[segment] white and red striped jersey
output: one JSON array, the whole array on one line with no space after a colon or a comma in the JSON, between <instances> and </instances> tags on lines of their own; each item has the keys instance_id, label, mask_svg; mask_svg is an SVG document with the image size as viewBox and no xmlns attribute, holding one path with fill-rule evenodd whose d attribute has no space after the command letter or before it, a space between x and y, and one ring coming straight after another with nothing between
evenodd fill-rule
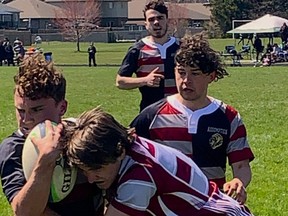
<instances>
[{"instance_id":1,"label":"white and red striped jersey","mask_svg":"<svg viewBox=\"0 0 288 216\"><path fill-rule=\"evenodd\" d=\"M179 150L191 158L200 168L209 179L217 183L221 189L225 181L226 159L228 158L229 164L249 159L253 160L254 156L248 144L245 125L244 125L239 113L231 106L225 104L221 101L211 98L211 104L204 108L194 111L187 108L176 99L176 95L172 95L148 107L135 118L130 127L135 127L138 135L158 142L165 145L175 148Z\"/></svg>"},{"instance_id":2,"label":"white and red striped jersey","mask_svg":"<svg viewBox=\"0 0 288 216\"><path fill-rule=\"evenodd\" d=\"M201 215L205 216L224 215L247 216L251 214L247 208L228 196L221 193L215 183L209 182L207 178L193 161L178 150L151 141L144 138L138 137L131 147L131 149L126 152L126 156L122 162L120 169L116 196L111 204L116 209L129 215L155 215L159 216L166 215L172 216L176 215L180 216L191 215L196 216Z\"/></svg>"},{"instance_id":3,"label":"white and red striped jersey","mask_svg":"<svg viewBox=\"0 0 288 216\"><path fill-rule=\"evenodd\" d=\"M140 110L141 110L153 103L167 96L172 94L177 93L174 71L175 64L174 58L175 54L179 47L179 42L172 36L166 43L162 45L152 42L148 39L144 38L131 47L123 60L122 64L118 72L119 75L122 76L131 77L135 73L137 77L144 77L146 76L157 67L159 67L158 73L164 75L165 79L160 82L160 86L158 88L145 86L139 88L142 95L142 100L140 106Z\"/></svg>"}]
</instances>

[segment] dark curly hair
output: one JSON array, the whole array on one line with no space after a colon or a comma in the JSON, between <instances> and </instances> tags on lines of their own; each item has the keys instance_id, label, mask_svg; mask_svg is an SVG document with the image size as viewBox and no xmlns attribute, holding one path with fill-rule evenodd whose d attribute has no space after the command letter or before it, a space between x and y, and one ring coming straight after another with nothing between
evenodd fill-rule
<instances>
[{"instance_id":1,"label":"dark curly hair","mask_svg":"<svg viewBox=\"0 0 288 216\"><path fill-rule=\"evenodd\" d=\"M204 34L198 34L194 35L185 35L181 40L181 45L175 56L175 62L181 65L199 68L203 73L208 74L213 73L211 72L216 72L216 76L215 81L229 75L225 69L220 56L218 52L214 51L209 45L208 41L204 38Z\"/></svg>"},{"instance_id":2,"label":"dark curly hair","mask_svg":"<svg viewBox=\"0 0 288 216\"><path fill-rule=\"evenodd\" d=\"M44 58L43 54L38 53L31 56L26 57L21 64L18 72L14 77L15 89L21 97L26 97L32 100L35 100L43 98L47 98L52 97L57 103L64 99L65 99L66 87L66 81L64 77L60 71L56 68L52 62L46 62L45 58Z\"/></svg>"},{"instance_id":3,"label":"dark curly hair","mask_svg":"<svg viewBox=\"0 0 288 216\"><path fill-rule=\"evenodd\" d=\"M168 17L168 9L163 0L152 0L150 1L146 4L144 10L143 10L145 21L146 19L146 11L151 10L149 9L155 10L162 14L165 14L167 19Z\"/></svg>"}]
</instances>

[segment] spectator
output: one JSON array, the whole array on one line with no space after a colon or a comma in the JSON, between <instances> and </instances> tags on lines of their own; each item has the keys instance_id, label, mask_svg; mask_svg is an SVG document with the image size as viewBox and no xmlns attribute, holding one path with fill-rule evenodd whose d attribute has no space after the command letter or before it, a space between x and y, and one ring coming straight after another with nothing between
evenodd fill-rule
<instances>
[{"instance_id":1,"label":"spectator","mask_svg":"<svg viewBox=\"0 0 288 216\"><path fill-rule=\"evenodd\" d=\"M15 40L13 43L13 47L15 47L19 45L23 45L22 41L21 41L17 36Z\"/></svg>"},{"instance_id":2,"label":"spectator","mask_svg":"<svg viewBox=\"0 0 288 216\"><path fill-rule=\"evenodd\" d=\"M14 59L14 51L12 45L9 43L7 43L5 47L5 53L8 66L12 65L15 66Z\"/></svg>"},{"instance_id":3,"label":"spectator","mask_svg":"<svg viewBox=\"0 0 288 216\"><path fill-rule=\"evenodd\" d=\"M261 60L263 66L270 66L272 62L271 52L273 51L273 47L269 42L266 46L265 51L266 52L262 55Z\"/></svg>"},{"instance_id":4,"label":"spectator","mask_svg":"<svg viewBox=\"0 0 288 216\"><path fill-rule=\"evenodd\" d=\"M3 64L3 60L4 62L6 58L5 46L4 48L3 41L0 41L0 66L4 65Z\"/></svg>"},{"instance_id":5,"label":"spectator","mask_svg":"<svg viewBox=\"0 0 288 216\"><path fill-rule=\"evenodd\" d=\"M248 34L248 37L247 40L248 38L247 43L248 45L250 41L252 46L253 42L253 36L255 35L251 34Z\"/></svg>"},{"instance_id":6,"label":"spectator","mask_svg":"<svg viewBox=\"0 0 288 216\"><path fill-rule=\"evenodd\" d=\"M244 203L246 200L246 188L251 180L251 171L249 163L254 157L247 140L245 127L239 113L232 107L219 100L207 95L209 84L228 75L221 62L220 56L209 46L208 41L204 39L202 35L192 36L186 36L182 41L181 46L175 57L176 64L175 71L176 83L179 93L170 96L149 106L138 115L131 124L131 128L135 127L137 135L154 140L168 146L178 149L193 160L210 180L216 182L218 186L230 195L236 192L238 201ZM232 180L226 182L226 158L233 169Z\"/></svg>"},{"instance_id":7,"label":"spectator","mask_svg":"<svg viewBox=\"0 0 288 216\"><path fill-rule=\"evenodd\" d=\"M15 57L16 57L15 59L17 62L18 67L20 63L23 59L25 54L25 50L22 43L15 43L14 41L14 45L13 49L15 53Z\"/></svg>"},{"instance_id":8,"label":"spectator","mask_svg":"<svg viewBox=\"0 0 288 216\"><path fill-rule=\"evenodd\" d=\"M255 40L253 45L255 49L256 53L256 63L260 60L259 57L260 53L262 53L264 48L263 44L262 46L262 41L258 35L256 35Z\"/></svg>"},{"instance_id":9,"label":"spectator","mask_svg":"<svg viewBox=\"0 0 288 216\"><path fill-rule=\"evenodd\" d=\"M9 44L10 44L10 42L8 38L6 37L5 36L3 43L4 48L5 47Z\"/></svg>"},{"instance_id":10,"label":"spectator","mask_svg":"<svg viewBox=\"0 0 288 216\"><path fill-rule=\"evenodd\" d=\"M37 35L34 40L35 45L41 44L42 42L42 38L38 35Z\"/></svg>"},{"instance_id":11,"label":"spectator","mask_svg":"<svg viewBox=\"0 0 288 216\"><path fill-rule=\"evenodd\" d=\"M75 126L67 129L64 138L67 148L67 156L71 163L82 169L90 182L95 182L99 188L106 189L110 189L114 195L111 200L106 212L105 216L144 215L205 215L214 216L218 215L235 216L248 216L252 215L246 207L240 204L228 196L220 192L215 183L209 181L196 165L193 161L180 152L176 150L137 136L120 124L110 115L96 108L81 115L76 122ZM58 125L55 136L60 137L60 130L62 125ZM54 140L48 144L61 146L58 140ZM51 140L51 133L47 133L48 140Z\"/></svg>"},{"instance_id":12,"label":"spectator","mask_svg":"<svg viewBox=\"0 0 288 216\"><path fill-rule=\"evenodd\" d=\"M273 47L273 51L272 49L271 55L272 63L275 62L277 62L279 58L279 55L278 55L282 50L277 43L274 43L272 47Z\"/></svg>"},{"instance_id":13,"label":"spectator","mask_svg":"<svg viewBox=\"0 0 288 216\"><path fill-rule=\"evenodd\" d=\"M59 123L67 108L67 102L65 98L66 88L66 81L61 72L54 66L52 62L47 63L41 54L26 57L20 66L19 71L14 78L15 85L14 92L14 102L16 110L16 117L18 125L18 129L11 135L4 140L0 146L0 167L1 183L4 193L10 204L15 215L25 215L30 216L34 215L49 216L74 216L78 215L93 216L96 214L95 209L96 204L99 206L102 194L95 184L89 184L80 171L73 190L65 199L57 203L49 203L48 200L50 191L51 177L54 169L55 161L59 156L62 151L46 145L41 148L37 145L39 152L39 157L30 178L26 180L24 174L22 164L22 152L25 139L34 126L46 119Z\"/></svg>"},{"instance_id":14,"label":"spectator","mask_svg":"<svg viewBox=\"0 0 288 216\"><path fill-rule=\"evenodd\" d=\"M179 47L179 43L175 37L169 37L167 33L168 29L168 10L163 1L161 0L151 0L146 5L144 10L145 26L150 36L148 36L135 43L129 50L124 59L118 73L116 80L116 86L121 89L132 89L139 88L142 96L140 104L140 110L142 110L149 105L167 96L177 92L175 84L174 69L174 57L175 53ZM132 77L133 73L136 73L136 77Z\"/></svg>"},{"instance_id":15,"label":"spectator","mask_svg":"<svg viewBox=\"0 0 288 216\"><path fill-rule=\"evenodd\" d=\"M285 44L287 42L288 34L288 27L286 23L284 22L280 29L280 34L282 42L282 44Z\"/></svg>"},{"instance_id":16,"label":"spectator","mask_svg":"<svg viewBox=\"0 0 288 216\"><path fill-rule=\"evenodd\" d=\"M244 46L244 37L240 32L239 37L238 46L242 41L242 46Z\"/></svg>"},{"instance_id":17,"label":"spectator","mask_svg":"<svg viewBox=\"0 0 288 216\"><path fill-rule=\"evenodd\" d=\"M96 61L96 46L95 48L94 43L91 43L88 49L88 55L89 67L91 67L91 62L93 62L93 66L97 66Z\"/></svg>"}]
</instances>

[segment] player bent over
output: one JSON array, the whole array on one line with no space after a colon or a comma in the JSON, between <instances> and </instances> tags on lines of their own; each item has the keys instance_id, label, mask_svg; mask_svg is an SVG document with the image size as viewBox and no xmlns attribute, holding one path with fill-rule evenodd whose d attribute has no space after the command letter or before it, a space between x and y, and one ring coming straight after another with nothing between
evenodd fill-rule
<instances>
[{"instance_id":1,"label":"player bent over","mask_svg":"<svg viewBox=\"0 0 288 216\"><path fill-rule=\"evenodd\" d=\"M241 205L230 197L220 192L215 183L209 182L207 178L192 160L179 151L169 147L161 145L153 141L139 137L120 124L109 114L97 108L96 108L81 115L74 126L66 128L64 140L66 145L68 158L72 164L77 166L82 169L87 178L90 183L95 182L100 189L115 188L115 195L111 200L105 215L115 215L119 216L126 215L155 215L159 216L164 215L230 215L245 216L252 215L244 205ZM60 129L53 132L59 133ZM54 145L59 141L54 140ZM53 130L51 126L48 130ZM61 145L60 141L57 145Z\"/></svg>"}]
</instances>

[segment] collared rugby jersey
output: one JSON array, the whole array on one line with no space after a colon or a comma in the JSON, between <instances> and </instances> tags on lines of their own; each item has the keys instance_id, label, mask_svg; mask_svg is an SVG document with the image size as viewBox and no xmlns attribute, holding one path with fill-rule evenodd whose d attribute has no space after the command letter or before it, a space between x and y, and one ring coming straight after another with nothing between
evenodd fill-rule
<instances>
[{"instance_id":1,"label":"collared rugby jersey","mask_svg":"<svg viewBox=\"0 0 288 216\"><path fill-rule=\"evenodd\" d=\"M165 145L175 148L179 150L191 158L196 163L209 179L217 183L221 189L225 182L226 160L227 156L229 164L248 159L253 161L254 157L247 140L246 129L238 112L232 107L218 100L211 98L211 103L206 107L193 112L178 101L175 96L170 96L148 107L135 118L130 127L135 127L137 134Z\"/></svg>"},{"instance_id":2,"label":"collared rugby jersey","mask_svg":"<svg viewBox=\"0 0 288 216\"><path fill-rule=\"evenodd\" d=\"M146 76L157 67L159 67L159 72L157 73L164 75L165 79L160 81L160 85L158 88L145 86L139 88L142 98L140 105L140 110L142 110L149 105L167 96L178 92L177 91L175 80L174 69L175 66L174 59L176 51L179 49L179 42L173 36L166 43L162 45L152 42L146 38L144 38L138 42L133 45L129 50L124 59L118 73L121 76L131 77L135 73L137 77L144 77Z\"/></svg>"},{"instance_id":3,"label":"collared rugby jersey","mask_svg":"<svg viewBox=\"0 0 288 216\"><path fill-rule=\"evenodd\" d=\"M200 216L233 215L238 216L251 215L248 209L230 197L220 192L217 186L214 182L209 182L207 178L193 161L178 150L151 141L144 138L138 137L132 145L130 150L128 150L120 168L116 196L110 204L115 208L129 215L149 215L162 216L166 215L173 216Z\"/></svg>"}]
</instances>

